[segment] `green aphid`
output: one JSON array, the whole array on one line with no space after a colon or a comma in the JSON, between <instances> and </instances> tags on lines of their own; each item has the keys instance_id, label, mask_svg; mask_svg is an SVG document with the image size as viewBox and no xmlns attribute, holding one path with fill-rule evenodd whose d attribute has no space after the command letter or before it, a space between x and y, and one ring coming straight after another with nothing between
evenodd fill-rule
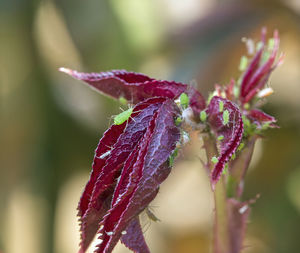
<instances>
[{"instance_id":1,"label":"green aphid","mask_svg":"<svg viewBox=\"0 0 300 253\"><path fill-rule=\"evenodd\" d=\"M241 71L245 71L247 67L248 63L248 58L246 56L242 56L240 61L239 70Z\"/></svg>"},{"instance_id":2,"label":"green aphid","mask_svg":"<svg viewBox=\"0 0 300 253\"><path fill-rule=\"evenodd\" d=\"M183 93L181 94L179 100L180 98L180 104L183 108L187 108L189 104L189 98L187 94L185 93Z\"/></svg>"},{"instance_id":3,"label":"green aphid","mask_svg":"<svg viewBox=\"0 0 300 253\"><path fill-rule=\"evenodd\" d=\"M223 135L219 135L217 139L217 140L221 141L225 138L224 137Z\"/></svg>"},{"instance_id":4,"label":"green aphid","mask_svg":"<svg viewBox=\"0 0 300 253\"><path fill-rule=\"evenodd\" d=\"M222 173L224 175L226 175L228 171L228 164L226 163Z\"/></svg>"},{"instance_id":5,"label":"green aphid","mask_svg":"<svg viewBox=\"0 0 300 253\"><path fill-rule=\"evenodd\" d=\"M224 105L223 101L220 101L219 104L219 112L223 112L224 106Z\"/></svg>"},{"instance_id":6,"label":"green aphid","mask_svg":"<svg viewBox=\"0 0 300 253\"><path fill-rule=\"evenodd\" d=\"M250 109L250 104L249 103L245 103L244 106L245 109L248 110Z\"/></svg>"},{"instance_id":7,"label":"green aphid","mask_svg":"<svg viewBox=\"0 0 300 253\"><path fill-rule=\"evenodd\" d=\"M178 126L182 123L183 119L183 118L179 116L180 117L176 117L175 121L175 125Z\"/></svg>"},{"instance_id":8,"label":"green aphid","mask_svg":"<svg viewBox=\"0 0 300 253\"><path fill-rule=\"evenodd\" d=\"M121 98L120 96L119 101L122 105L127 105L128 104L128 100L126 98L122 97Z\"/></svg>"},{"instance_id":9,"label":"green aphid","mask_svg":"<svg viewBox=\"0 0 300 253\"><path fill-rule=\"evenodd\" d=\"M129 108L128 110L122 112L114 117L114 124L116 125L120 125L129 119L133 111L133 108Z\"/></svg>"},{"instance_id":10,"label":"green aphid","mask_svg":"<svg viewBox=\"0 0 300 253\"><path fill-rule=\"evenodd\" d=\"M218 158L214 156L214 157L211 158L212 163L216 164L217 162L218 164Z\"/></svg>"},{"instance_id":11,"label":"green aphid","mask_svg":"<svg viewBox=\"0 0 300 253\"><path fill-rule=\"evenodd\" d=\"M239 151L241 151L245 145L243 142L241 142L237 149Z\"/></svg>"},{"instance_id":12,"label":"green aphid","mask_svg":"<svg viewBox=\"0 0 300 253\"><path fill-rule=\"evenodd\" d=\"M200 114L200 120L203 122L205 122L207 118L207 115L205 111L201 111Z\"/></svg>"},{"instance_id":13,"label":"green aphid","mask_svg":"<svg viewBox=\"0 0 300 253\"><path fill-rule=\"evenodd\" d=\"M236 157L236 153L235 153L231 156L231 160L235 160Z\"/></svg>"},{"instance_id":14,"label":"green aphid","mask_svg":"<svg viewBox=\"0 0 300 253\"><path fill-rule=\"evenodd\" d=\"M224 111L223 112L223 124L226 125L229 123L229 112L230 111L226 110Z\"/></svg>"},{"instance_id":15,"label":"green aphid","mask_svg":"<svg viewBox=\"0 0 300 253\"><path fill-rule=\"evenodd\" d=\"M212 98L217 95L216 92L210 92L208 96L207 103L208 104L209 104Z\"/></svg>"},{"instance_id":16,"label":"green aphid","mask_svg":"<svg viewBox=\"0 0 300 253\"><path fill-rule=\"evenodd\" d=\"M169 167L173 167L175 158L177 157L178 153L178 149L177 147L169 157Z\"/></svg>"}]
</instances>

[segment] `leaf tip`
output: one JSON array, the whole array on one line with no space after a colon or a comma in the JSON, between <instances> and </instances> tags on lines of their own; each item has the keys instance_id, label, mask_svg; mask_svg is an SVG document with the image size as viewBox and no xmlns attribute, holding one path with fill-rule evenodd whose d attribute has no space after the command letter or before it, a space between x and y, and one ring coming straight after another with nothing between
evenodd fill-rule
<instances>
[{"instance_id":1,"label":"leaf tip","mask_svg":"<svg viewBox=\"0 0 300 253\"><path fill-rule=\"evenodd\" d=\"M73 74L73 70L69 69L70 68L60 67L58 70L61 72L65 73L69 75L72 75Z\"/></svg>"}]
</instances>

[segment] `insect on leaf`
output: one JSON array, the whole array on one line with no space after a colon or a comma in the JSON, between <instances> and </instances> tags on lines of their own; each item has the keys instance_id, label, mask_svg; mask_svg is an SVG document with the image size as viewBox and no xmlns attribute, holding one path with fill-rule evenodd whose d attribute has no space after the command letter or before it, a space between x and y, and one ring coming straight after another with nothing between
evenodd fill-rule
<instances>
[{"instance_id":1,"label":"insect on leaf","mask_svg":"<svg viewBox=\"0 0 300 253\"><path fill-rule=\"evenodd\" d=\"M186 93L182 93L180 96L180 104L183 108L187 108L189 104L189 98L187 94Z\"/></svg>"},{"instance_id":2,"label":"insect on leaf","mask_svg":"<svg viewBox=\"0 0 300 253\"><path fill-rule=\"evenodd\" d=\"M114 117L114 124L116 125L120 125L129 119L133 111L133 108L129 108L128 110L122 112Z\"/></svg>"}]
</instances>

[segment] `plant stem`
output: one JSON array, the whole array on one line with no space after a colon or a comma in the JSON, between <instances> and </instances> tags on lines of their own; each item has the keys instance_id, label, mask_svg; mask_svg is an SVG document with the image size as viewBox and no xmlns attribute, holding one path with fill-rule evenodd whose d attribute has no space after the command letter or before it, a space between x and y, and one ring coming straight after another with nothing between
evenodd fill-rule
<instances>
[{"instance_id":1,"label":"plant stem","mask_svg":"<svg viewBox=\"0 0 300 253\"><path fill-rule=\"evenodd\" d=\"M216 184L214 193L215 207L215 212L214 233L214 237L213 252L216 253L232 253L230 250L230 244L229 225L227 205L226 190L226 185L224 181L224 177L222 176L217 184Z\"/></svg>"},{"instance_id":2,"label":"plant stem","mask_svg":"<svg viewBox=\"0 0 300 253\"><path fill-rule=\"evenodd\" d=\"M242 249L247 225L247 221L250 211L249 204L256 200L251 200L247 202L243 202L239 201L243 191L243 183L253 152L254 145L257 137L253 136L246 144L245 148L240 153L235 160L229 163L229 169L227 174L222 176L216 185L214 190L215 212L214 230L213 249L213 253L240 253ZM215 141L212 136L208 134L203 137L204 145L206 151L207 161L206 168L210 174L215 165L211 161L212 157L217 155L218 153Z\"/></svg>"}]
</instances>

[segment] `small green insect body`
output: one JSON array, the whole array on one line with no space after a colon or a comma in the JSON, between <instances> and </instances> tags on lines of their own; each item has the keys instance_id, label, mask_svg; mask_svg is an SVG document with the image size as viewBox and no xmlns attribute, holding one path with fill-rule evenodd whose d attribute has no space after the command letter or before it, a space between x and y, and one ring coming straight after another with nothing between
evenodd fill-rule
<instances>
[{"instance_id":1,"label":"small green insect body","mask_svg":"<svg viewBox=\"0 0 300 253\"><path fill-rule=\"evenodd\" d=\"M223 113L223 124L226 125L229 123L229 111L228 110L224 110Z\"/></svg>"},{"instance_id":2,"label":"small green insect body","mask_svg":"<svg viewBox=\"0 0 300 253\"><path fill-rule=\"evenodd\" d=\"M222 173L224 175L226 175L228 171L228 165L226 162L224 169Z\"/></svg>"},{"instance_id":3,"label":"small green insect body","mask_svg":"<svg viewBox=\"0 0 300 253\"><path fill-rule=\"evenodd\" d=\"M128 110L122 112L114 117L114 124L116 125L120 125L122 124L129 119L133 111L133 108L131 108L127 109Z\"/></svg>"},{"instance_id":4,"label":"small green insect body","mask_svg":"<svg viewBox=\"0 0 300 253\"><path fill-rule=\"evenodd\" d=\"M200 120L203 122L205 122L207 118L207 115L205 111L204 110L200 112Z\"/></svg>"},{"instance_id":5,"label":"small green insect body","mask_svg":"<svg viewBox=\"0 0 300 253\"><path fill-rule=\"evenodd\" d=\"M219 104L219 112L223 112L224 106L224 105L223 101L220 101Z\"/></svg>"},{"instance_id":6,"label":"small green insect body","mask_svg":"<svg viewBox=\"0 0 300 253\"><path fill-rule=\"evenodd\" d=\"M189 103L189 98L187 94L186 93L182 93L179 98L180 100L180 104L184 109L188 107Z\"/></svg>"},{"instance_id":7,"label":"small green insect body","mask_svg":"<svg viewBox=\"0 0 300 253\"><path fill-rule=\"evenodd\" d=\"M215 164L218 163L218 158L214 156L214 157L211 158L211 162Z\"/></svg>"},{"instance_id":8,"label":"small green insect body","mask_svg":"<svg viewBox=\"0 0 300 253\"><path fill-rule=\"evenodd\" d=\"M173 167L175 158L176 158L178 154L178 150L179 150L177 147L169 157L169 167Z\"/></svg>"},{"instance_id":9,"label":"small green insect body","mask_svg":"<svg viewBox=\"0 0 300 253\"><path fill-rule=\"evenodd\" d=\"M178 126L182 123L183 119L182 117L176 117L175 120L175 125Z\"/></svg>"},{"instance_id":10,"label":"small green insect body","mask_svg":"<svg viewBox=\"0 0 300 253\"><path fill-rule=\"evenodd\" d=\"M221 141L225 138L224 137L223 135L219 135L217 138L217 140Z\"/></svg>"}]
</instances>

